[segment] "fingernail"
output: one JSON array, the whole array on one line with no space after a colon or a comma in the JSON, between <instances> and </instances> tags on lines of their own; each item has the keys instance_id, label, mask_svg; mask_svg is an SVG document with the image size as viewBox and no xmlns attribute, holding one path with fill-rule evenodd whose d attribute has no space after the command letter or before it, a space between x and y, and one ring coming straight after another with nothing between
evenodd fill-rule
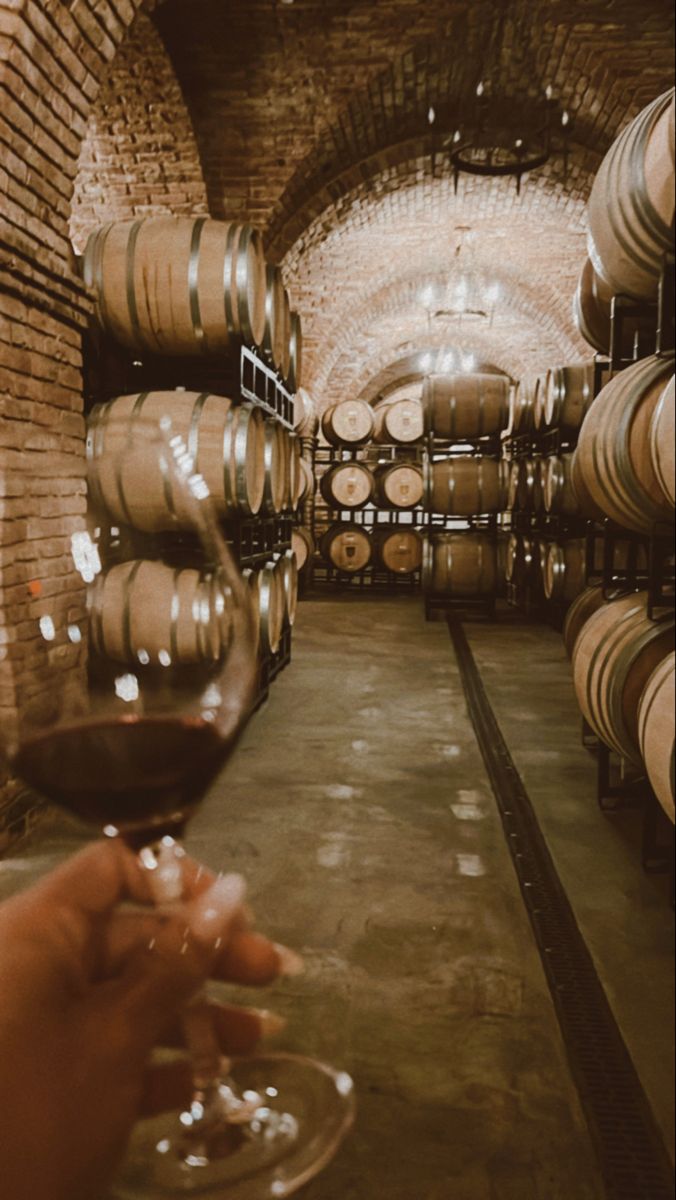
<instances>
[{"instance_id":1,"label":"fingernail","mask_svg":"<svg viewBox=\"0 0 676 1200\"><path fill-rule=\"evenodd\" d=\"M278 1014L269 1010L257 1009L249 1010L256 1016L261 1028L261 1036L265 1038L279 1035L288 1026L288 1021Z\"/></svg>"},{"instance_id":2,"label":"fingernail","mask_svg":"<svg viewBox=\"0 0 676 1200\"><path fill-rule=\"evenodd\" d=\"M297 977L303 974L305 970L304 962L301 956L294 951L283 945L279 944L274 944L274 948L278 958L279 968L279 972L282 976L291 977Z\"/></svg>"},{"instance_id":3,"label":"fingernail","mask_svg":"<svg viewBox=\"0 0 676 1200\"><path fill-rule=\"evenodd\" d=\"M246 891L246 882L241 875L232 873L218 878L206 892L195 902L190 922L193 935L206 940L213 939L223 928L243 901Z\"/></svg>"}]
</instances>

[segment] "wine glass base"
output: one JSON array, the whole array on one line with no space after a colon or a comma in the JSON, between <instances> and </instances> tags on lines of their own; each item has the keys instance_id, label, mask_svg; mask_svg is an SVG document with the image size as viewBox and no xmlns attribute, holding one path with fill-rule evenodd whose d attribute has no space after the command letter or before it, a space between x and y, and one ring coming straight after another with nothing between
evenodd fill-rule
<instances>
[{"instance_id":1,"label":"wine glass base","mask_svg":"<svg viewBox=\"0 0 676 1200\"><path fill-rule=\"evenodd\" d=\"M350 1076L303 1056L271 1054L232 1060L230 1077L241 1095L256 1092L263 1099L249 1122L225 1126L222 1138L211 1137L206 1143L213 1156L198 1142L191 1146L186 1123L189 1113L166 1113L136 1124L121 1171L110 1193L114 1200L157 1200L180 1196L217 1196L233 1200L278 1200L292 1195L328 1163L354 1120L354 1090Z\"/></svg>"}]
</instances>

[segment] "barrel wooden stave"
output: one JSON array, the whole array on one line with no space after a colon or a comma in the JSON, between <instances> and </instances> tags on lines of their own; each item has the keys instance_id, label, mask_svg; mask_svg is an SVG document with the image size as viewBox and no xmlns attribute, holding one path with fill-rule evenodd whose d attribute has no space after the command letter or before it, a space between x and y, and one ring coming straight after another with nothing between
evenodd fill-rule
<instances>
[{"instance_id":1,"label":"barrel wooden stave","mask_svg":"<svg viewBox=\"0 0 676 1200\"><path fill-rule=\"evenodd\" d=\"M265 272L264 322L260 345L263 355L276 370L281 372L287 355L289 333L286 308L287 301L280 266L267 264Z\"/></svg>"},{"instance_id":2,"label":"barrel wooden stave","mask_svg":"<svg viewBox=\"0 0 676 1200\"><path fill-rule=\"evenodd\" d=\"M258 346L263 335L265 316L265 268L260 234L249 226L209 219L163 215L109 223L90 234L84 254L84 279L95 292L97 321L116 341L133 349L165 355L200 355L204 353L223 353L239 338Z\"/></svg>"},{"instance_id":3,"label":"barrel wooden stave","mask_svg":"<svg viewBox=\"0 0 676 1200\"><path fill-rule=\"evenodd\" d=\"M546 512L569 516L582 516L577 495L574 489L572 478L573 453L564 453L560 455L551 456L543 461L543 505Z\"/></svg>"},{"instance_id":4,"label":"barrel wooden stave","mask_svg":"<svg viewBox=\"0 0 676 1200\"><path fill-rule=\"evenodd\" d=\"M289 505L289 464L287 451L288 437L286 430L276 421L266 421L264 431L264 463L265 469L262 511L271 515L278 515Z\"/></svg>"},{"instance_id":5,"label":"barrel wooden stave","mask_svg":"<svg viewBox=\"0 0 676 1200\"><path fill-rule=\"evenodd\" d=\"M639 702L638 713L638 734L640 751L651 785L660 804L673 824L675 820L674 779L674 767L675 747L674 732L676 721L675 703L676 655L672 652L666 656L649 677Z\"/></svg>"},{"instance_id":6,"label":"barrel wooden stave","mask_svg":"<svg viewBox=\"0 0 676 1200\"><path fill-rule=\"evenodd\" d=\"M319 423L315 402L305 388L298 386L294 399L294 413L293 422L294 430L301 439L313 439L316 435Z\"/></svg>"}]
</instances>

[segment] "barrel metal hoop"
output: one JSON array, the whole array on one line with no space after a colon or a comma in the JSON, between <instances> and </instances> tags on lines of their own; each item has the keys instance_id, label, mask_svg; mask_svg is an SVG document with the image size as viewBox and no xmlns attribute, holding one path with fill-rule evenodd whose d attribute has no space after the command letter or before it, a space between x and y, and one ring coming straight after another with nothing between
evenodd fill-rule
<instances>
[{"instance_id":1,"label":"barrel metal hoop","mask_svg":"<svg viewBox=\"0 0 676 1200\"><path fill-rule=\"evenodd\" d=\"M641 604L631 608L619 618L618 622L598 641L590 657L585 680L585 693L587 708L586 716L592 726L603 740L607 741L602 732L603 726L595 709L593 702L592 683L602 652L607 651L608 639L623 632L622 625L645 612ZM603 661L599 669L599 678L603 677ZM580 640L578 636L575 646L579 645ZM602 608L599 612L605 612Z\"/></svg>"},{"instance_id":2,"label":"barrel metal hoop","mask_svg":"<svg viewBox=\"0 0 676 1200\"><path fill-rule=\"evenodd\" d=\"M132 224L129 234L126 251L126 295L128 311L133 334L141 345L147 346L147 342L141 329L137 304L135 284L135 259L136 243L144 221L138 220Z\"/></svg>"},{"instance_id":3,"label":"barrel metal hoop","mask_svg":"<svg viewBox=\"0 0 676 1200\"><path fill-rule=\"evenodd\" d=\"M484 513L484 481L483 466L484 460L482 455L478 460L477 482L478 492L478 509L479 513Z\"/></svg>"},{"instance_id":4,"label":"barrel metal hoop","mask_svg":"<svg viewBox=\"0 0 676 1200\"><path fill-rule=\"evenodd\" d=\"M237 293L237 302L240 333L247 342L253 342L253 335L248 291L250 282L249 275L249 251L256 235L251 226L247 225L241 225L238 240L235 269L235 277Z\"/></svg>"},{"instance_id":5,"label":"barrel metal hoop","mask_svg":"<svg viewBox=\"0 0 676 1200\"><path fill-rule=\"evenodd\" d=\"M199 285L200 243L207 217L196 218L193 224L189 257L188 276L189 301L191 320L195 339L202 352L208 352L208 346L201 316L198 285Z\"/></svg>"},{"instance_id":6,"label":"barrel metal hoop","mask_svg":"<svg viewBox=\"0 0 676 1200\"><path fill-rule=\"evenodd\" d=\"M201 418L204 407L211 394L207 392L198 395L193 406L190 421L187 443L187 450L194 463L195 469L199 469L198 464L199 449L200 423Z\"/></svg>"},{"instance_id":7,"label":"barrel metal hoop","mask_svg":"<svg viewBox=\"0 0 676 1200\"><path fill-rule=\"evenodd\" d=\"M252 515L250 503L247 474L247 453L248 449L252 416L249 407L241 405L236 411L238 418L234 441L235 491L235 498L238 509Z\"/></svg>"},{"instance_id":8,"label":"barrel metal hoop","mask_svg":"<svg viewBox=\"0 0 676 1200\"><path fill-rule=\"evenodd\" d=\"M234 505L232 470L233 442L233 432L235 417L239 409L231 408L226 415L223 437L222 459L223 465L223 487L224 503L226 512L230 512Z\"/></svg>"},{"instance_id":9,"label":"barrel metal hoop","mask_svg":"<svg viewBox=\"0 0 676 1200\"><path fill-rule=\"evenodd\" d=\"M223 267L223 281L224 303L226 326L229 333L237 332L232 300L232 270L233 250L236 226L231 222L227 233Z\"/></svg>"},{"instance_id":10,"label":"barrel metal hoop","mask_svg":"<svg viewBox=\"0 0 676 1200\"><path fill-rule=\"evenodd\" d=\"M95 289L97 306L102 324L107 327L109 323L108 310L105 295L103 272L103 263L106 243L114 223L109 221L98 233L93 249L92 272L92 283Z\"/></svg>"},{"instance_id":11,"label":"barrel metal hoop","mask_svg":"<svg viewBox=\"0 0 676 1200\"><path fill-rule=\"evenodd\" d=\"M615 684L618 678L625 678L639 654L645 649L664 632L665 626L659 623L651 623L639 638L631 641L623 650L614 663L613 680ZM622 737L626 738L627 745L632 745L632 739L627 728L622 709L622 688L614 686L610 693L609 700L610 717L612 733L619 729L621 736L615 735L616 747L624 756L640 762L640 754L634 749L633 754L624 747Z\"/></svg>"},{"instance_id":12,"label":"barrel metal hoop","mask_svg":"<svg viewBox=\"0 0 676 1200\"><path fill-rule=\"evenodd\" d=\"M644 707L645 689L639 701L638 711L639 719L639 743L642 755L644 754L644 740L646 728L655 704L665 681L673 670L673 665L671 661L672 655L667 655L652 674L646 686L655 678L657 683L648 702Z\"/></svg>"},{"instance_id":13,"label":"barrel metal hoop","mask_svg":"<svg viewBox=\"0 0 676 1200\"><path fill-rule=\"evenodd\" d=\"M98 470L94 469L94 465L101 452L101 442L104 435L105 415L108 404L96 404L88 416L85 446L85 456L90 469L88 471L88 483L90 491L95 496L95 501L103 511L107 508Z\"/></svg>"},{"instance_id":14,"label":"barrel metal hoop","mask_svg":"<svg viewBox=\"0 0 676 1200\"><path fill-rule=\"evenodd\" d=\"M136 560L132 565L124 584L122 615L122 640L124 650L130 663L135 657L132 643L131 626L131 591L141 568L144 564L144 560Z\"/></svg>"},{"instance_id":15,"label":"barrel metal hoop","mask_svg":"<svg viewBox=\"0 0 676 1200\"><path fill-rule=\"evenodd\" d=\"M662 377L670 374L674 362L657 358L648 371L642 371L640 377L640 390L633 393L630 385L629 396L624 398L620 411L615 442L619 452L615 457L621 482L624 488L629 507L634 506L636 516L644 529L651 518L659 520L660 508L638 484L632 466L629 450L629 440L631 427L643 400L646 390ZM617 411L617 401L615 407Z\"/></svg>"}]
</instances>

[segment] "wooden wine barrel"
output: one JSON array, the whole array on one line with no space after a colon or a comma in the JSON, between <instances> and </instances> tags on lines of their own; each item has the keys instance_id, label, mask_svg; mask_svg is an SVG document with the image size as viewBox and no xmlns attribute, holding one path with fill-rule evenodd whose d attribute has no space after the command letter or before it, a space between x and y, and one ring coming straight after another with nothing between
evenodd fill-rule
<instances>
[{"instance_id":1,"label":"wooden wine barrel","mask_svg":"<svg viewBox=\"0 0 676 1200\"><path fill-rule=\"evenodd\" d=\"M376 500L380 506L398 509L410 509L422 504L424 491L422 468L413 463L396 462L380 464L374 471Z\"/></svg>"},{"instance_id":2,"label":"wooden wine barrel","mask_svg":"<svg viewBox=\"0 0 676 1200\"><path fill-rule=\"evenodd\" d=\"M376 527L372 535L373 555L376 563L387 570L400 575L411 575L421 566L423 546L422 535L415 529L404 525L400 526Z\"/></svg>"},{"instance_id":3,"label":"wooden wine barrel","mask_svg":"<svg viewBox=\"0 0 676 1200\"><path fill-rule=\"evenodd\" d=\"M261 350L264 356L276 370L281 372L288 350L285 340L288 336L287 314L286 309L287 300L280 267L267 264L265 268L264 321L260 345Z\"/></svg>"},{"instance_id":4,"label":"wooden wine barrel","mask_svg":"<svg viewBox=\"0 0 676 1200\"><path fill-rule=\"evenodd\" d=\"M248 589L253 613L253 630L255 641L255 649L256 653L260 653L261 647L260 594L260 573L256 570L249 567L242 568L242 577Z\"/></svg>"},{"instance_id":5,"label":"wooden wine barrel","mask_svg":"<svg viewBox=\"0 0 676 1200\"><path fill-rule=\"evenodd\" d=\"M423 406L416 400L402 399L389 404L384 404L374 411L374 419L373 440L380 444L390 443L408 445L420 441L424 432Z\"/></svg>"},{"instance_id":6,"label":"wooden wine barrel","mask_svg":"<svg viewBox=\"0 0 676 1200\"><path fill-rule=\"evenodd\" d=\"M595 178L587 207L588 223L588 252L595 272L611 292L627 294L635 298L649 300L656 297L664 254L673 251L674 187L673 112L674 94L672 89L648 105L620 134L605 157Z\"/></svg>"},{"instance_id":7,"label":"wooden wine barrel","mask_svg":"<svg viewBox=\"0 0 676 1200\"><path fill-rule=\"evenodd\" d=\"M292 529L291 538L291 547L295 555L298 569L299 571L303 570L314 554L314 540L309 530L302 526L296 526Z\"/></svg>"},{"instance_id":8,"label":"wooden wine barrel","mask_svg":"<svg viewBox=\"0 0 676 1200\"><path fill-rule=\"evenodd\" d=\"M301 438L310 439L316 435L319 423L315 404L306 389L298 386L294 399L294 414L293 423L296 434Z\"/></svg>"},{"instance_id":9,"label":"wooden wine barrel","mask_svg":"<svg viewBox=\"0 0 676 1200\"><path fill-rule=\"evenodd\" d=\"M265 422L264 435L264 465L265 471L262 510L270 515L276 515L282 512L288 503L289 489L286 432L279 423L271 420Z\"/></svg>"},{"instance_id":10,"label":"wooden wine barrel","mask_svg":"<svg viewBox=\"0 0 676 1200\"><path fill-rule=\"evenodd\" d=\"M496 460L482 456L458 455L443 460L424 464L426 503L429 511L449 515L467 515L492 513L501 511L505 503L500 465Z\"/></svg>"},{"instance_id":11,"label":"wooden wine barrel","mask_svg":"<svg viewBox=\"0 0 676 1200\"><path fill-rule=\"evenodd\" d=\"M328 507L342 509L355 509L363 507L373 498L375 483L374 478L368 467L358 462L343 462L335 465L320 478L320 492Z\"/></svg>"},{"instance_id":12,"label":"wooden wine barrel","mask_svg":"<svg viewBox=\"0 0 676 1200\"><path fill-rule=\"evenodd\" d=\"M520 533L511 533L508 539L506 557L506 580L518 587L532 587L536 581L536 562L535 558L536 548L534 540L530 537Z\"/></svg>"},{"instance_id":13,"label":"wooden wine barrel","mask_svg":"<svg viewBox=\"0 0 676 1200\"><path fill-rule=\"evenodd\" d=\"M423 550L423 589L430 596L454 598L478 598L490 596L495 592L496 586L497 565L495 540L485 534L469 533L436 534L433 539L426 539Z\"/></svg>"},{"instance_id":14,"label":"wooden wine barrel","mask_svg":"<svg viewBox=\"0 0 676 1200\"><path fill-rule=\"evenodd\" d=\"M298 593L298 568L295 553L292 548L275 557L275 570L281 580L283 599L283 624L288 627L292 627L295 621Z\"/></svg>"},{"instance_id":15,"label":"wooden wine barrel","mask_svg":"<svg viewBox=\"0 0 676 1200\"><path fill-rule=\"evenodd\" d=\"M666 499L672 506L676 504L676 470L675 387L676 377L672 376L659 399L652 418L650 428L650 451L652 468Z\"/></svg>"},{"instance_id":16,"label":"wooden wine barrel","mask_svg":"<svg viewBox=\"0 0 676 1200\"><path fill-rule=\"evenodd\" d=\"M279 649L284 625L285 604L284 585L281 573L277 570L274 561L269 561L257 573L257 581L260 639L260 648L265 656L276 654Z\"/></svg>"},{"instance_id":17,"label":"wooden wine barrel","mask_svg":"<svg viewBox=\"0 0 676 1200\"><path fill-rule=\"evenodd\" d=\"M107 404L95 406L89 417L86 447L89 485L92 497L116 520L146 531L168 530L191 524L180 511L180 498L173 495L170 476L163 473L151 452L145 457L135 441L133 454L126 451L136 420L145 419L158 425L168 417L171 423L168 436L179 436L207 485L216 511L221 517L234 514L255 515L261 507L264 488L264 428L261 410L248 405L233 406L228 399L210 393L175 392L149 392L119 397Z\"/></svg>"},{"instance_id":18,"label":"wooden wine barrel","mask_svg":"<svg viewBox=\"0 0 676 1200\"><path fill-rule=\"evenodd\" d=\"M596 506L619 525L642 532L650 532L656 521L673 519L673 511L656 477L649 450L649 431L653 414L669 376L673 371L673 360L653 356L641 360L619 373L601 390L584 418L576 453L576 462L584 487Z\"/></svg>"},{"instance_id":19,"label":"wooden wine barrel","mask_svg":"<svg viewBox=\"0 0 676 1200\"><path fill-rule=\"evenodd\" d=\"M608 355L610 351L611 323L610 318L610 297L603 295L591 261L588 257L581 271L573 303L573 316L576 327L586 342L601 354Z\"/></svg>"},{"instance_id":20,"label":"wooden wine barrel","mask_svg":"<svg viewBox=\"0 0 676 1200\"><path fill-rule=\"evenodd\" d=\"M544 590L546 598L554 603L567 604L572 602L585 586L586 556L586 539L571 539L561 544L551 543L548 551L544 575Z\"/></svg>"},{"instance_id":21,"label":"wooden wine barrel","mask_svg":"<svg viewBox=\"0 0 676 1200\"><path fill-rule=\"evenodd\" d=\"M239 338L252 345L260 345L265 325L265 267L260 234L249 225L224 222L202 217L162 215L109 223L90 234L83 258L84 280L95 292L96 316L103 329L124 346L163 355L221 354Z\"/></svg>"},{"instance_id":22,"label":"wooden wine barrel","mask_svg":"<svg viewBox=\"0 0 676 1200\"><path fill-rule=\"evenodd\" d=\"M136 559L115 565L97 577L91 601L91 634L93 648L103 656L132 665L154 665L191 664L217 660L227 646L231 622L228 609L227 590L219 586L215 576L202 574L194 569L169 567L163 563Z\"/></svg>"},{"instance_id":23,"label":"wooden wine barrel","mask_svg":"<svg viewBox=\"0 0 676 1200\"><path fill-rule=\"evenodd\" d=\"M347 445L354 446L365 444L371 437L373 430L373 409L365 401L356 400L342 402L326 409L322 416L321 427L325 438L333 446Z\"/></svg>"},{"instance_id":24,"label":"wooden wine barrel","mask_svg":"<svg viewBox=\"0 0 676 1200\"><path fill-rule=\"evenodd\" d=\"M449 375L428 376L425 380L422 393L422 407L424 411L426 431L439 438L458 441L501 432L508 424L510 397L510 382L506 376L495 374L454 374Z\"/></svg>"},{"instance_id":25,"label":"wooden wine barrel","mask_svg":"<svg viewBox=\"0 0 676 1200\"><path fill-rule=\"evenodd\" d=\"M302 376L302 324L300 314L295 311L291 311L289 321L290 325L289 346L289 367L286 381L290 392L297 393Z\"/></svg>"},{"instance_id":26,"label":"wooden wine barrel","mask_svg":"<svg viewBox=\"0 0 676 1200\"><path fill-rule=\"evenodd\" d=\"M638 729L638 704L653 671L674 648L674 620L652 622L647 615L647 592L642 592L616 599L602 606L586 621L575 642L572 661L576 695L585 718L600 738L620 755L640 765L641 760Z\"/></svg>"},{"instance_id":27,"label":"wooden wine barrel","mask_svg":"<svg viewBox=\"0 0 676 1200\"><path fill-rule=\"evenodd\" d=\"M546 427L573 430L579 429L585 414L594 399L594 362L552 368L547 372L544 387L544 423Z\"/></svg>"},{"instance_id":28,"label":"wooden wine barrel","mask_svg":"<svg viewBox=\"0 0 676 1200\"><path fill-rule=\"evenodd\" d=\"M574 647L578 636L589 618L601 607L608 602L600 585L584 589L572 602L566 614L562 634L568 658L572 659Z\"/></svg>"},{"instance_id":29,"label":"wooden wine barrel","mask_svg":"<svg viewBox=\"0 0 676 1200\"><path fill-rule=\"evenodd\" d=\"M577 448L572 453L570 465L570 482L581 515L588 520L602 522L606 519L606 515L600 507L595 503L586 486L580 466Z\"/></svg>"},{"instance_id":30,"label":"wooden wine barrel","mask_svg":"<svg viewBox=\"0 0 676 1200\"><path fill-rule=\"evenodd\" d=\"M578 500L572 481L572 453L564 453L559 456L552 456L542 460L543 470L543 501L545 512L571 516L581 516Z\"/></svg>"},{"instance_id":31,"label":"wooden wine barrel","mask_svg":"<svg viewBox=\"0 0 676 1200\"><path fill-rule=\"evenodd\" d=\"M536 377L528 374L518 381L510 391L509 400L509 412L508 423L506 433L511 436L517 436L532 430L534 418L533 413Z\"/></svg>"},{"instance_id":32,"label":"wooden wine barrel","mask_svg":"<svg viewBox=\"0 0 676 1200\"><path fill-rule=\"evenodd\" d=\"M507 484L506 507L511 511L516 511L519 506L519 487L521 471L521 460L514 460L508 463Z\"/></svg>"},{"instance_id":33,"label":"wooden wine barrel","mask_svg":"<svg viewBox=\"0 0 676 1200\"><path fill-rule=\"evenodd\" d=\"M675 744L674 733L676 721L675 704L676 690L675 685L676 655L671 653L666 656L649 677L639 702L638 715L638 734L640 751L652 787L658 800L673 824L675 820Z\"/></svg>"},{"instance_id":34,"label":"wooden wine barrel","mask_svg":"<svg viewBox=\"0 0 676 1200\"><path fill-rule=\"evenodd\" d=\"M368 565L371 559L372 549L370 537L361 526L344 523L337 523L329 528L320 538L320 551L323 557L340 571L353 573Z\"/></svg>"}]
</instances>

